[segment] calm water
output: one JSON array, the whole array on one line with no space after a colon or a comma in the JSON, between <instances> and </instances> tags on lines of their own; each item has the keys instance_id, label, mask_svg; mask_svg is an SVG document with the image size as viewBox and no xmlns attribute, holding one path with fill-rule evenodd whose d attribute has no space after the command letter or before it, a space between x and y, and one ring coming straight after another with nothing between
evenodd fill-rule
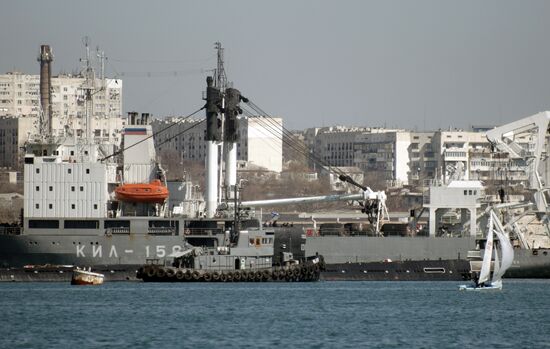
<instances>
[{"instance_id":1,"label":"calm water","mask_svg":"<svg viewBox=\"0 0 550 349\"><path fill-rule=\"evenodd\" d=\"M459 292L455 282L325 282L301 284L168 284L110 283L97 287L79 287L58 283L0 283L0 303L2 311L0 326L0 348L94 348L98 347L155 348L212 347L216 348L269 347L289 347L308 348L335 347L408 348L412 347L437 348L499 347L520 348L550 347L550 281L531 281L505 280L504 291L489 293Z\"/></svg>"}]
</instances>

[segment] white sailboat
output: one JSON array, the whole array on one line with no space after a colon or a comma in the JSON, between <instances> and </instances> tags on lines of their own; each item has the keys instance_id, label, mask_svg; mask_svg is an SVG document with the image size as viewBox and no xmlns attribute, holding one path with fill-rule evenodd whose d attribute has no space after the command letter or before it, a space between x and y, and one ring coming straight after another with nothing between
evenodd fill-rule
<instances>
[{"instance_id":1,"label":"white sailboat","mask_svg":"<svg viewBox=\"0 0 550 349\"><path fill-rule=\"evenodd\" d=\"M506 235L498 217L492 209L489 218L489 224L483 260L479 278L474 285L460 285L458 289L469 291L498 290L502 290L502 277L511 265L514 257L514 251L509 239ZM499 259L499 250L494 243L494 235L496 235L499 241L501 257ZM494 253L493 273L491 279L491 264L493 257Z\"/></svg>"}]
</instances>

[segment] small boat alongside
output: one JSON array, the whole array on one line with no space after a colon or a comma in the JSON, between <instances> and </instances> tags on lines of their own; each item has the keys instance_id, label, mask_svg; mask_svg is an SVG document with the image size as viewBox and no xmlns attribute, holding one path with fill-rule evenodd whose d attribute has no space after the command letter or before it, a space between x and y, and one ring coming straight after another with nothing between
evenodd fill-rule
<instances>
[{"instance_id":1,"label":"small boat alongside","mask_svg":"<svg viewBox=\"0 0 550 349\"><path fill-rule=\"evenodd\" d=\"M71 280L71 285L99 285L103 284L104 278L104 274L96 273L89 270L81 269L77 268L73 270L73 274Z\"/></svg>"}]
</instances>

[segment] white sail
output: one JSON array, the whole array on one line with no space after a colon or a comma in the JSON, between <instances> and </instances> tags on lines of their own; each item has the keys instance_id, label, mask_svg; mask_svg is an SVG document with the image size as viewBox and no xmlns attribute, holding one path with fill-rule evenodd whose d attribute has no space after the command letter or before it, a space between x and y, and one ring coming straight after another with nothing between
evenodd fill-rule
<instances>
[{"instance_id":1,"label":"white sail","mask_svg":"<svg viewBox=\"0 0 550 349\"><path fill-rule=\"evenodd\" d=\"M489 219L488 228L484 254L482 265L478 282L483 283L489 280L490 275L491 263L493 247L493 216L490 214Z\"/></svg>"},{"instance_id":2,"label":"white sail","mask_svg":"<svg viewBox=\"0 0 550 349\"><path fill-rule=\"evenodd\" d=\"M507 236L501 232L497 230L496 233L500 243L502 255L499 271L494 275L493 280L500 280L508 268L512 265L514 254L513 248Z\"/></svg>"},{"instance_id":3,"label":"white sail","mask_svg":"<svg viewBox=\"0 0 550 349\"><path fill-rule=\"evenodd\" d=\"M493 273L492 284L493 284L500 279L497 278L500 268L500 263L498 250L496 245L494 245L494 256Z\"/></svg>"}]
</instances>

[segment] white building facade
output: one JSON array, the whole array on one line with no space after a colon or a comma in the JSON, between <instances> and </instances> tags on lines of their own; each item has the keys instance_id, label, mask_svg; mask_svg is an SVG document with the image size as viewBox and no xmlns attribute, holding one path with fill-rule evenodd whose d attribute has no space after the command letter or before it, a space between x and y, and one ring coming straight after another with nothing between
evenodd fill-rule
<instances>
[{"instance_id":1,"label":"white building facade","mask_svg":"<svg viewBox=\"0 0 550 349\"><path fill-rule=\"evenodd\" d=\"M246 164L265 169L269 171L280 173L282 169L282 118L272 118L268 124L260 118L248 118L240 117L238 125L237 158L238 162L243 163L237 168L247 168ZM155 139L157 153L169 149L177 151L183 159L189 160L202 161L206 160L206 143L205 139L206 125L201 119L184 119L175 117L165 119L155 119L152 123L154 134L164 129Z\"/></svg>"},{"instance_id":2,"label":"white building facade","mask_svg":"<svg viewBox=\"0 0 550 349\"><path fill-rule=\"evenodd\" d=\"M0 152L0 167L16 168L20 165L21 157L21 149L30 136L37 135L39 118L41 111L39 89L40 80L39 75L33 75L11 72L0 76L0 144L7 144ZM72 137L79 138L85 136L87 127L86 118L84 92L86 81L82 76L61 75L52 77L52 137ZM125 120L122 116L122 79L95 79L90 120L91 136L98 142L108 142L119 145L121 141L120 133L125 124Z\"/></svg>"}]
</instances>

